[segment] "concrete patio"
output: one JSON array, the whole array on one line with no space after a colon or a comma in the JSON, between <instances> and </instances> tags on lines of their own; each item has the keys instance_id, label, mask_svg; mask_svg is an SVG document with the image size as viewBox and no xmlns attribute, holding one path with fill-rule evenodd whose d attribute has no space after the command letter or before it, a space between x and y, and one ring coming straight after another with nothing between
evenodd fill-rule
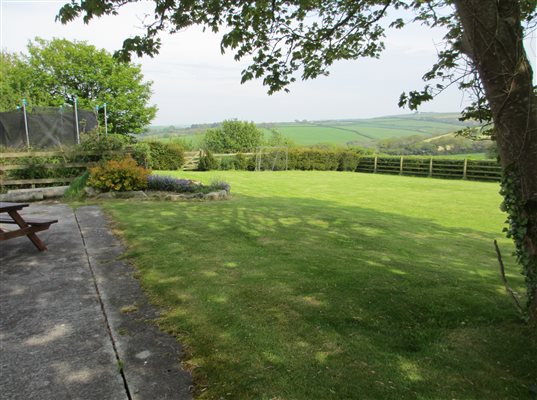
<instances>
[{"instance_id":1,"label":"concrete patio","mask_svg":"<svg viewBox=\"0 0 537 400\"><path fill-rule=\"evenodd\" d=\"M33 203L22 215L58 219L58 223L38 235L47 245L48 251L39 253L26 236L0 242L0 398L5 399L86 399L188 399L192 398L190 374L182 370L180 364L182 349L174 338L159 331L153 322L159 315L147 302L137 280L133 278L133 269L119 258L123 253L122 245L112 233L101 210L95 206L80 207L76 211L64 204Z\"/></svg>"}]
</instances>

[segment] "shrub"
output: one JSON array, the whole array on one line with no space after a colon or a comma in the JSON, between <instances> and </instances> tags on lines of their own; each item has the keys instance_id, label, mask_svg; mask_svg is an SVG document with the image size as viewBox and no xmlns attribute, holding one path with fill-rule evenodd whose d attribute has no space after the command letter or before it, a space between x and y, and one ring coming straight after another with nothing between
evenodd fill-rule
<instances>
[{"instance_id":1,"label":"shrub","mask_svg":"<svg viewBox=\"0 0 537 400\"><path fill-rule=\"evenodd\" d=\"M231 188L229 184L225 182L216 180L215 180L211 182L211 183L208 187L209 190L211 191L215 191L224 190L229 193Z\"/></svg>"},{"instance_id":2,"label":"shrub","mask_svg":"<svg viewBox=\"0 0 537 400\"><path fill-rule=\"evenodd\" d=\"M228 120L223 122L221 126L217 128L207 130L205 136L205 146L210 150L219 153L226 153L245 152L252 151L263 142L263 133L253 122L235 121Z\"/></svg>"},{"instance_id":3,"label":"shrub","mask_svg":"<svg viewBox=\"0 0 537 400\"><path fill-rule=\"evenodd\" d=\"M288 151L288 169L295 170L328 170L355 171L361 155L357 150L353 150L333 148L316 147L314 148L290 148ZM275 149L268 153L265 153L261 159L261 169L266 170L280 170L285 169L285 156L281 153L276 153L281 150ZM251 158L246 161L246 169L255 169L255 159Z\"/></svg>"},{"instance_id":4,"label":"shrub","mask_svg":"<svg viewBox=\"0 0 537 400\"><path fill-rule=\"evenodd\" d=\"M5 174L5 178L10 179L38 179L75 177L81 174L86 169L83 167L61 167L60 164L73 161L80 161L68 153L63 154L65 155L42 157L30 156L16 159L11 162L25 168L24 169L8 170ZM56 168L47 167L46 164L56 164Z\"/></svg>"},{"instance_id":5,"label":"shrub","mask_svg":"<svg viewBox=\"0 0 537 400\"><path fill-rule=\"evenodd\" d=\"M140 190L146 188L149 175L151 171L137 165L136 161L132 157L128 156L122 160L112 160L104 161L99 165L90 169L90 176L88 181L88 185L97 189L104 191L121 191Z\"/></svg>"},{"instance_id":6,"label":"shrub","mask_svg":"<svg viewBox=\"0 0 537 400\"><path fill-rule=\"evenodd\" d=\"M150 168L158 170L175 170L180 169L184 162L184 151L182 147L175 143L165 143L156 141L148 142L150 150L150 162L151 160Z\"/></svg>"},{"instance_id":7,"label":"shrub","mask_svg":"<svg viewBox=\"0 0 537 400\"><path fill-rule=\"evenodd\" d=\"M219 161L212 155L211 151L207 150L200 158L198 166L198 170L201 171L206 171L219 169Z\"/></svg>"},{"instance_id":8,"label":"shrub","mask_svg":"<svg viewBox=\"0 0 537 400\"><path fill-rule=\"evenodd\" d=\"M185 179L180 179L168 176L156 175L150 175L148 178L148 189L162 191L168 191L182 193L195 192L198 184L191 180Z\"/></svg>"},{"instance_id":9,"label":"shrub","mask_svg":"<svg viewBox=\"0 0 537 400\"><path fill-rule=\"evenodd\" d=\"M85 194L84 189L86 187L89 176L89 172L85 171L82 175L78 177L73 181L71 183L69 187L64 194L64 198L71 200L75 200L83 198Z\"/></svg>"},{"instance_id":10,"label":"shrub","mask_svg":"<svg viewBox=\"0 0 537 400\"><path fill-rule=\"evenodd\" d=\"M232 170L237 169L236 167L235 158L232 156L228 156L220 159L220 163L219 168L221 170Z\"/></svg>"},{"instance_id":11,"label":"shrub","mask_svg":"<svg viewBox=\"0 0 537 400\"><path fill-rule=\"evenodd\" d=\"M146 168L151 168L153 163L152 162L151 150L149 144L144 142L139 142L129 147L130 153L139 166L142 166Z\"/></svg>"},{"instance_id":12,"label":"shrub","mask_svg":"<svg viewBox=\"0 0 537 400\"><path fill-rule=\"evenodd\" d=\"M208 187L191 180L185 179L180 179L168 176L154 175L150 175L148 178L148 189L154 190L175 192L182 193L208 193L214 191L223 190L230 191L230 185L225 182L219 181L213 181Z\"/></svg>"},{"instance_id":13,"label":"shrub","mask_svg":"<svg viewBox=\"0 0 537 400\"><path fill-rule=\"evenodd\" d=\"M338 160L337 151L317 149L289 149L289 169L308 170L336 170L338 166Z\"/></svg>"},{"instance_id":14,"label":"shrub","mask_svg":"<svg viewBox=\"0 0 537 400\"><path fill-rule=\"evenodd\" d=\"M348 150L344 150L339 152L338 166L337 171L355 171L358 165L360 157L356 152L350 151Z\"/></svg>"},{"instance_id":15,"label":"shrub","mask_svg":"<svg viewBox=\"0 0 537 400\"><path fill-rule=\"evenodd\" d=\"M135 139L127 135L114 134L104 135L94 131L86 134L82 134L80 138L81 140L79 147L81 151L89 151L99 153L110 151L118 151L123 149L127 146L135 143Z\"/></svg>"},{"instance_id":16,"label":"shrub","mask_svg":"<svg viewBox=\"0 0 537 400\"><path fill-rule=\"evenodd\" d=\"M241 153L239 153L234 156L234 168L238 170L246 170L248 166L248 158Z\"/></svg>"},{"instance_id":17,"label":"shrub","mask_svg":"<svg viewBox=\"0 0 537 400\"><path fill-rule=\"evenodd\" d=\"M18 163L22 164L26 167L23 169L10 171L10 179L43 179L49 177L49 170L43 165L47 160L43 158L37 157L27 157L19 159Z\"/></svg>"}]
</instances>

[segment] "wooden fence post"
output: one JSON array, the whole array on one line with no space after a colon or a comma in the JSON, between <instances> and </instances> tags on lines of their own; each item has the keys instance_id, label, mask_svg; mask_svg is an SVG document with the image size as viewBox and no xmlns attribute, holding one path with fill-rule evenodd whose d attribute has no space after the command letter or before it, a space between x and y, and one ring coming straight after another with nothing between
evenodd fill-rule
<instances>
[{"instance_id":1,"label":"wooden fence post","mask_svg":"<svg viewBox=\"0 0 537 400\"><path fill-rule=\"evenodd\" d=\"M429 177L432 177L433 171L433 157L430 158L429 167Z\"/></svg>"},{"instance_id":2,"label":"wooden fence post","mask_svg":"<svg viewBox=\"0 0 537 400\"><path fill-rule=\"evenodd\" d=\"M377 171L378 156L375 156L374 159L374 169L373 173L376 173Z\"/></svg>"},{"instance_id":3,"label":"wooden fence post","mask_svg":"<svg viewBox=\"0 0 537 400\"><path fill-rule=\"evenodd\" d=\"M466 158L464 159L463 174L463 178L462 178L463 180L467 179L467 169L468 159Z\"/></svg>"},{"instance_id":4,"label":"wooden fence post","mask_svg":"<svg viewBox=\"0 0 537 400\"><path fill-rule=\"evenodd\" d=\"M402 175L403 175L403 162L404 158L405 157L401 156L400 161L400 170L399 174Z\"/></svg>"}]
</instances>

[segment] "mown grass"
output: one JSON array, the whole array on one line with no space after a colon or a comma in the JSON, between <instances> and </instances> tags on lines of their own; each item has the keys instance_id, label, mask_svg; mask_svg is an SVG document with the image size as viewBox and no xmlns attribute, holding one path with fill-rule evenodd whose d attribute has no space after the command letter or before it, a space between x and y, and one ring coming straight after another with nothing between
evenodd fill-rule
<instances>
[{"instance_id":1,"label":"mown grass","mask_svg":"<svg viewBox=\"0 0 537 400\"><path fill-rule=\"evenodd\" d=\"M499 237L505 216L499 211L498 184L351 173L290 171L255 173L250 172L174 173L180 176L209 182L216 178L230 182L234 196L230 201L186 203L110 201L103 206L111 213L128 245L128 256L135 264L141 281L151 299L164 310L159 324L166 330L179 336L189 351L185 364L193 371L198 398L209 399L530 399L529 385L536 384L537 346L535 334L520 322L499 280L492 240ZM522 291L522 281L509 253L513 249L507 240L501 240L510 279L515 289Z\"/></svg>"}]
</instances>

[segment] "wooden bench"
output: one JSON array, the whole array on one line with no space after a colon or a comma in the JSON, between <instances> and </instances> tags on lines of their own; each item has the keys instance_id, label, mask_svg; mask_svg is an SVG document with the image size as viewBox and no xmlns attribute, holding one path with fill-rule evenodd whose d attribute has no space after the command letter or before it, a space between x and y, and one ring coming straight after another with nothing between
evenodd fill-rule
<instances>
[{"instance_id":1,"label":"wooden bench","mask_svg":"<svg viewBox=\"0 0 537 400\"><path fill-rule=\"evenodd\" d=\"M5 213L9 216L0 216L0 224L12 224L17 225L18 229L12 230L7 230L0 227L0 241L22 236L27 236L38 249L38 250L43 251L47 249L44 243L37 237L36 232L47 230L53 223L57 223L59 220L33 219L35 218L26 219L17 212L21 209L28 206L28 204L20 203L14 203L0 202L0 213Z\"/></svg>"},{"instance_id":2,"label":"wooden bench","mask_svg":"<svg viewBox=\"0 0 537 400\"><path fill-rule=\"evenodd\" d=\"M34 219L25 219L24 221L27 225L36 226L42 226L46 225L48 230L48 228L51 224L59 222L56 220ZM5 224L17 224L17 222L11 218L1 217L0 218L0 223Z\"/></svg>"}]
</instances>

